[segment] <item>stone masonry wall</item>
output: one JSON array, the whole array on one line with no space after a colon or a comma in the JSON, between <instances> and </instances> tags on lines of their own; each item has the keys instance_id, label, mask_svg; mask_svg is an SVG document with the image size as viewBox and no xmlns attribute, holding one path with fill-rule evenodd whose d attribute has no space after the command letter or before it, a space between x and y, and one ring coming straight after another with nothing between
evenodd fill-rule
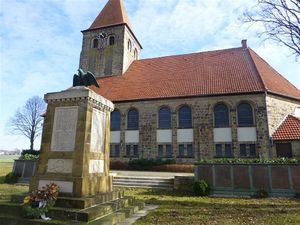
<instances>
[{"instance_id":1,"label":"stone masonry wall","mask_svg":"<svg viewBox=\"0 0 300 225\"><path fill-rule=\"evenodd\" d=\"M83 32L83 37L82 50L80 56L80 61L79 66L85 71L89 70L89 71L93 72L96 77L99 77L113 75L118 75L123 74L134 60L134 51L136 48L138 55L140 54L141 49L131 32L124 24L119 26L110 27L87 31ZM114 45L109 46L109 39L110 35L115 37L115 41ZM93 40L98 38L99 42L99 48L93 48ZM99 38L100 33L105 33L108 37L104 39ZM128 47L128 42L129 38L132 44L131 51Z\"/></svg>"},{"instance_id":2,"label":"stone masonry wall","mask_svg":"<svg viewBox=\"0 0 300 225\"><path fill-rule=\"evenodd\" d=\"M293 100L286 98L273 95L267 95L266 99L267 105L268 120L270 137L273 134L277 128L283 121L287 115L292 114L294 113L296 108L300 108L300 99L299 101Z\"/></svg>"},{"instance_id":3,"label":"stone masonry wall","mask_svg":"<svg viewBox=\"0 0 300 225\"><path fill-rule=\"evenodd\" d=\"M213 129L214 131L214 118L213 109L216 104L221 102L226 104L229 108L230 118L230 122L232 130L232 148L235 157L239 157L239 144L237 140L237 116L236 107L241 102L247 102L251 104L253 108L257 137L256 146L258 157L269 158L269 137L268 132L266 111L265 98L265 94L254 94L250 95L238 95L226 96L204 97L169 99L143 101L133 102L115 103L115 108L121 112L121 127L120 158L115 158L111 160L120 160L127 161L126 154L125 132L127 125L127 113L130 108L136 108L139 112L139 157L150 158L157 158L157 145L156 134L158 127L158 110L163 106L169 106L172 114L172 138L173 156L179 162L193 162L198 159L211 158L215 157L215 147ZM177 130L178 124L178 110L182 105L187 105L191 107L192 111L192 115L194 136L193 148L194 152L194 157L190 157L178 158Z\"/></svg>"}]
</instances>

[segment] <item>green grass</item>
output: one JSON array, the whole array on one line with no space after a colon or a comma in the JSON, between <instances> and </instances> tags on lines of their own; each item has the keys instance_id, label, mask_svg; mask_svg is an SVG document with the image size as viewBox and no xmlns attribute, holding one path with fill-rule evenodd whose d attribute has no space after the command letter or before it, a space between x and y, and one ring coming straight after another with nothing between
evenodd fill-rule
<instances>
[{"instance_id":1,"label":"green grass","mask_svg":"<svg viewBox=\"0 0 300 225\"><path fill-rule=\"evenodd\" d=\"M163 191L139 189L126 189L125 193L143 201L147 203L159 205L159 208L151 212L145 217L137 221L134 225L219 225L287 225L300 225L300 204L299 200L283 198L251 199L229 198L194 197L171 192L169 191Z\"/></svg>"},{"instance_id":2,"label":"green grass","mask_svg":"<svg viewBox=\"0 0 300 225\"><path fill-rule=\"evenodd\" d=\"M17 159L21 156L19 155L0 155L0 169L1 167L1 163L13 163L15 158L16 159Z\"/></svg>"},{"instance_id":3,"label":"green grass","mask_svg":"<svg viewBox=\"0 0 300 225\"><path fill-rule=\"evenodd\" d=\"M6 184L4 184L4 181L5 175L12 171L13 163L11 162L1 162L0 165L0 201L6 200L5 201L9 200L11 195L14 194L18 194L24 192L28 192L28 186Z\"/></svg>"}]
</instances>

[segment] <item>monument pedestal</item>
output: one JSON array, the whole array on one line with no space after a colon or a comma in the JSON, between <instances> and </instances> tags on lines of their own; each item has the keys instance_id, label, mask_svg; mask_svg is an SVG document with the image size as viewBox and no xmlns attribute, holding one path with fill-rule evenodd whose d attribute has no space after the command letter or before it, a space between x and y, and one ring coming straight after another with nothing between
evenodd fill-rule
<instances>
[{"instance_id":1,"label":"monument pedestal","mask_svg":"<svg viewBox=\"0 0 300 225\"><path fill-rule=\"evenodd\" d=\"M109 156L110 134L110 114L114 107L113 103L85 87L75 87L68 90L60 92L46 94L45 99L48 104L45 120L42 140L41 151L36 174L30 181L30 191L33 191L49 183L53 182L60 186L60 196L83 197L94 195L98 193L106 193L112 191L112 177L109 176Z\"/></svg>"}]
</instances>

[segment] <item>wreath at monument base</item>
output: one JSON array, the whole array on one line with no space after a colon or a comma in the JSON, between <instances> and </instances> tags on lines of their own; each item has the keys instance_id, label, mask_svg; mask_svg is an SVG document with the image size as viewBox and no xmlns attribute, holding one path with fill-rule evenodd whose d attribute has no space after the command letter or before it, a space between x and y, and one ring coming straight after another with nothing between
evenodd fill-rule
<instances>
[{"instance_id":1,"label":"wreath at monument base","mask_svg":"<svg viewBox=\"0 0 300 225\"><path fill-rule=\"evenodd\" d=\"M54 206L58 196L59 191L59 187L56 183L52 183L43 187L39 190L33 191L30 195L25 197L24 200L23 211L24 209L24 216L27 218L31 218L36 219L41 218L44 220L50 220L50 218L46 217L45 213L47 213L48 212L50 208Z\"/></svg>"}]
</instances>

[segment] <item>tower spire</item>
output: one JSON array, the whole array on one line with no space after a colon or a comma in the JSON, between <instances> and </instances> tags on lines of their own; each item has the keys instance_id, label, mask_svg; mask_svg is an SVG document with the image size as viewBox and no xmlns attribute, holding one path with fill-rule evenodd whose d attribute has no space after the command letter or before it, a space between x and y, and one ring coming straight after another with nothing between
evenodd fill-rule
<instances>
[{"instance_id":1,"label":"tower spire","mask_svg":"<svg viewBox=\"0 0 300 225\"><path fill-rule=\"evenodd\" d=\"M106 27L112 26L126 24L132 31L131 27L125 8L123 4L123 0L109 0L103 9L99 14L91 25L88 30L92 29L96 29Z\"/></svg>"}]
</instances>

